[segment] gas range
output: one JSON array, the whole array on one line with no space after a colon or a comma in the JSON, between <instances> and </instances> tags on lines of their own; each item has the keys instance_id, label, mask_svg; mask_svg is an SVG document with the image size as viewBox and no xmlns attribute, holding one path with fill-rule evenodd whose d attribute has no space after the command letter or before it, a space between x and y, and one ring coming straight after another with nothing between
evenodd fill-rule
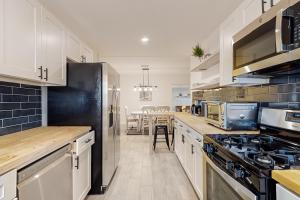
<instances>
[{"instance_id":1,"label":"gas range","mask_svg":"<svg viewBox=\"0 0 300 200\"><path fill-rule=\"evenodd\" d=\"M260 126L260 135L207 135L204 139L204 150L208 158L219 168L249 191L259 200L272 200L276 199L276 183L271 177L272 170L279 170L299 168L300 170L300 125L300 111L282 110L267 108L261 108L259 118Z\"/></svg>"}]
</instances>

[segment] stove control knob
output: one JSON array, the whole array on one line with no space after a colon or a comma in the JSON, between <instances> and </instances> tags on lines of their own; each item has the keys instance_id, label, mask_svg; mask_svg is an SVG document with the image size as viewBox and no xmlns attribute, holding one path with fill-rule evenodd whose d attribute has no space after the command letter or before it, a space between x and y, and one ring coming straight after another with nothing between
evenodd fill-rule
<instances>
[{"instance_id":1,"label":"stove control knob","mask_svg":"<svg viewBox=\"0 0 300 200\"><path fill-rule=\"evenodd\" d=\"M226 164L226 169L231 171L231 169L232 171L234 167L234 163L231 161L227 161Z\"/></svg>"},{"instance_id":2,"label":"stove control knob","mask_svg":"<svg viewBox=\"0 0 300 200\"><path fill-rule=\"evenodd\" d=\"M239 166L235 166L234 169L234 177L237 178L244 178L245 176L245 170L243 169Z\"/></svg>"},{"instance_id":3,"label":"stove control knob","mask_svg":"<svg viewBox=\"0 0 300 200\"><path fill-rule=\"evenodd\" d=\"M215 148L212 144L206 144L208 143L204 144L204 148L203 146L204 151L208 153L209 154L211 154L215 153L216 149Z\"/></svg>"}]
</instances>

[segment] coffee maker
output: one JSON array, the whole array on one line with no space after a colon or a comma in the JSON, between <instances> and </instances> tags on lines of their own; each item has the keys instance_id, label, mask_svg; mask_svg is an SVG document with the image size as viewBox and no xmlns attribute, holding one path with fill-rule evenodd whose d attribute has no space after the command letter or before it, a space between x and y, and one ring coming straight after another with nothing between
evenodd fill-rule
<instances>
[{"instance_id":1,"label":"coffee maker","mask_svg":"<svg viewBox=\"0 0 300 200\"><path fill-rule=\"evenodd\" d=\"M199 100L195 100L191 107L191 111L192 115L199 116L204 116L205 114L205 106L204 102L206 101Z\"/></svg>"}]
</instances>

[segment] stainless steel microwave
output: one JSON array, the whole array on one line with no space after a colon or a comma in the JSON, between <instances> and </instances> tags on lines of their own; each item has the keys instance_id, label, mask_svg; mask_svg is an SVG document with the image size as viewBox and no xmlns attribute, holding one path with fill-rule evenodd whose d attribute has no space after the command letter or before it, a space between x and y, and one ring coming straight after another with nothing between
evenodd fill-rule
<instances>
[{"instance_id":1,"label":"stainless steel microwave","mask_svg":"<svg viewBox=\"0 0 300 200\"><path fill-rule=\"evenodd\" d=\"M233 103L214 101L212 102L205 102L205 118L206 122L222 129L227 130L257 130L257 120L258 110L257 103Z\"/></svg>"},{"instance_id":2,"label":"stainless steel microwave","mask_svg":"<svg viewBox=\"0 0 300 200\"><path fill-rule=\"evenodd\" d=\"M252 74L250 75L256 74L260 75L264 73L267 75L273 76L269 67L276 68L277 66L277 71L280 72L291 68L289 63L300 59L300 0L281 0L278 4L274 6L260 17L251 23L239 32L233 37L233 59L234 63L233 70L233 76L235 77Z\"/></svg>"}]
</instances>

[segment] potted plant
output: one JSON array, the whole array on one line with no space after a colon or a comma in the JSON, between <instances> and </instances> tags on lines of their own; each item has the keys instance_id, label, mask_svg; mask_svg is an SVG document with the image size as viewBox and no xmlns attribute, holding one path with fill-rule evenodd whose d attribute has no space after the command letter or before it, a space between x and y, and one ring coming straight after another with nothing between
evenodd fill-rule
<instances>
[{"instance_id":1,"label":"potted plant","mask_svg":"<svg viewBox=\"0 0 300 200\"><path fill-rule=\"evenodd\" d=\"M200 60L202 58L204 54L204 50L201 48L199 44L198 44L194 47L193 48L193 56L198 57Z\"/></svg>"}]
</instances>

